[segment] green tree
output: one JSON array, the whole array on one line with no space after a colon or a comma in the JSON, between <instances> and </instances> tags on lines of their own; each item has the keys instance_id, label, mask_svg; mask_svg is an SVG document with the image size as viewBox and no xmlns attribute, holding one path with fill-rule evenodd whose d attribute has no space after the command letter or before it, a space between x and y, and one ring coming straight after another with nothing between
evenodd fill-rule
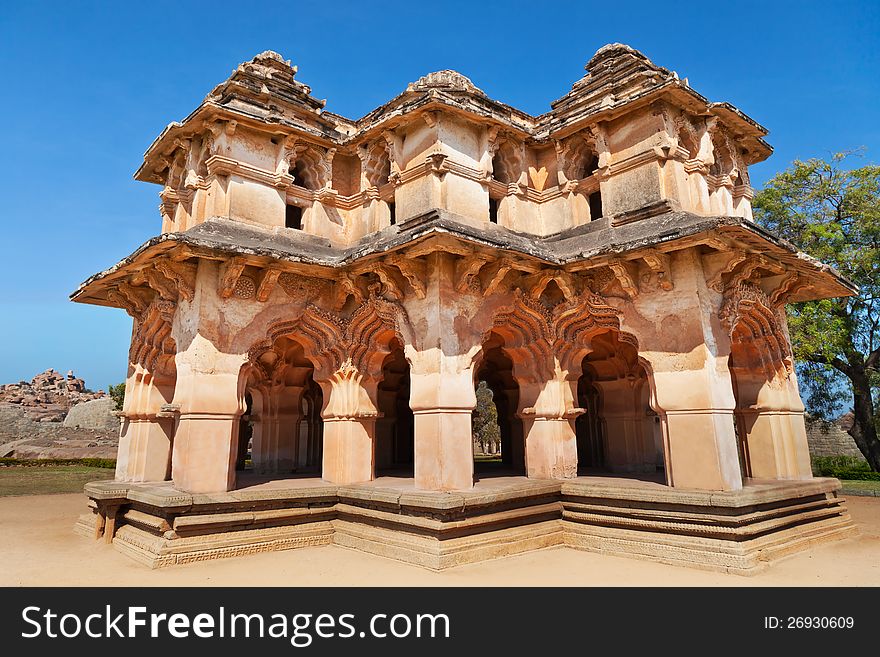
<instances>
[{"instance_id":1,"label":"green tree","mask_svg":"<svg viewBox=\"0 0 880 657\"><path fill-rule=\"evenodd\" d=\"M851 297L792 304L787 309L793 347L802 384L807 394L806 402L813 415L826 419L843 405L848 389L852 392L854 423L849 432L873 469L880 470L880 442L878 438L878 415L880 391L880 311L880 166L845 167L844 162L852 153L841 153L824 160L795 161L788 169L776 175L754 199L755 221L795 244L807 253L830 265L860 288L858 294Z\"/></svg>"},{"instance_id":2,"label":"green tree","mask_svg":"<svg viewBox=\"0 0 880 657\"><path fill-rule=\"evenodd\" d=\"M493 393L485 381L480 381L476 390L476 405L472 417L472 433L474 441L489 443L494 442L499 445L500 433L497 409L493 400Z\"/></svg>"},{"instance_id":3,"label":"green tree","mask_svg":"<svg viewBox=\"0 0 880 657\"><path fill-rule=\"evenodd\" d=\"M115 410L121 411L123 407L124 396L125 392L125 382L115 385L109 385L108 387L109 395L113 400L115 404Z\"/></svg>"}]
</instances>

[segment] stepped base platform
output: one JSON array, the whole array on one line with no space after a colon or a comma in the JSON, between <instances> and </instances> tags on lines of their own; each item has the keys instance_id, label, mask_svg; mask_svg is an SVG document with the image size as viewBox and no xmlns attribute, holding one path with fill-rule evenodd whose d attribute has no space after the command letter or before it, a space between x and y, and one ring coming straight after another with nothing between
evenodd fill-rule
<instances>
[{"instance_id":1,"label":"stepped base platform","mask_svg":"<svg viewBox=\"0 0 880 657\"><path fill-rule=\"evenodd\" d=\"M153 483L96 482L85 485L92 512L81 516L74 530L81 535L110 542L121 552L152 568L268 551L334 544L437 570L547 547L559 546L748 575L789 554L826 541L853 536L856 532L835 479L820 478L798 481L748 481L740 492L718 492L671 488L656 482L609 476L583 476L563 481L504 476L480 478L471 491L442 493L416 490L412 478L384 477L359 485L337 486L313 477L274 479L245 474L234 492L192 495L174 489L171 482Z\"/></svg>"}]
</instances>

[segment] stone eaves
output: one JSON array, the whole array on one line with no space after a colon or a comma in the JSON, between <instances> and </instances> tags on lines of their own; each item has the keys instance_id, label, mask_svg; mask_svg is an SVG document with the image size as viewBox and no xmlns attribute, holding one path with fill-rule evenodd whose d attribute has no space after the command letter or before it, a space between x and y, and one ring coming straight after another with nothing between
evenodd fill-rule
<instances>
[{"instance_id":1,"label":"stone eaves","mask_svg":"<svg viewBox=\"0 0 880 657\"><path fill-rule=\"evenodd\" d=\"M425 240L446 236L475 248L504 252L533 260L539 264L561 267L587 261L593 266L642 251L659 248L670 251L694 245L716 233L752 248L809 277L810 283L793 301L849 295L858 289L834 270L801 252L794 246L741 217L704 217L685 212L667 212L619 226L600 220L543 238L518 233L494 224L478 223L445 210L435 209L366 237L349 248L336 248L327 240L289 229L272 230L222 218L213 218L184 232L163 234L149 240L127 257L112 267L87 279L70 297L74 301L106 305L106 287L135 269L179 246L184 246L197 257L248 257L257 260L332 269L347 267L365 259L403 249Z\"/></svg>"}]
</instances>

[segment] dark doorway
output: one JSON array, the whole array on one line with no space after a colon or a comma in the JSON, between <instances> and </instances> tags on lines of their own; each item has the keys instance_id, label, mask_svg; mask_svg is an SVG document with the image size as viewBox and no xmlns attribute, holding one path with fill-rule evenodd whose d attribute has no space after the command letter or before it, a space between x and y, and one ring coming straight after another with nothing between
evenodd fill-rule
<instances>
[{"instance_id":1,"label":"dark doorway","mask_svg":"<svg viewBox=\"0 0 880 657\"><path fill-rule=\"evenodd\" d=\"M410 368L400 343L395 339L391 345L391 353L387 356L383 365L383 377L377 392L377 405L381 415L376 424L376 447L375 464L376 474L410 477L414 476L414 417L409 404L410 396Z\"/></svg>"}]
</instances>

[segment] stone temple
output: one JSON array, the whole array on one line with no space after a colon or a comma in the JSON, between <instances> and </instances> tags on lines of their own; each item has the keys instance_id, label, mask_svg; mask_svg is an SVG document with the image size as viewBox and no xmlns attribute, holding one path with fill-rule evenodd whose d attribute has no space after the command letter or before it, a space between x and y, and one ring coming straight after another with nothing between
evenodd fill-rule
<instances>
[{"instance_id":1,"label":"stone temple","mask_svg":"<svg viewBox=\"0 0 880 657\"><path fill-rule=\"evenodd\" d=\"M115 482L90 483L91 510L76 527L153 567L247 553L335 543L438 569L555 544L750 574L778 556L854 530L834 479L813 479L784 309L785 303L853 294L852 283L751 222L749 166L770 156L764 128L727 102L709 102L680 77L623 44L601 47L569 92L537 118L490 98L462 74L448 70L428 74L358 121L333 114L296 78L297 68L272 51L239 65L184 121L170 124L149 147L135 179L161 185L161 232L109 269L89 278L72 296L73 301L122 308L134 318ZM472 417L479 382L491 388L500 430L500 461L475 464Z\"/></svg>"}]
</instances>

